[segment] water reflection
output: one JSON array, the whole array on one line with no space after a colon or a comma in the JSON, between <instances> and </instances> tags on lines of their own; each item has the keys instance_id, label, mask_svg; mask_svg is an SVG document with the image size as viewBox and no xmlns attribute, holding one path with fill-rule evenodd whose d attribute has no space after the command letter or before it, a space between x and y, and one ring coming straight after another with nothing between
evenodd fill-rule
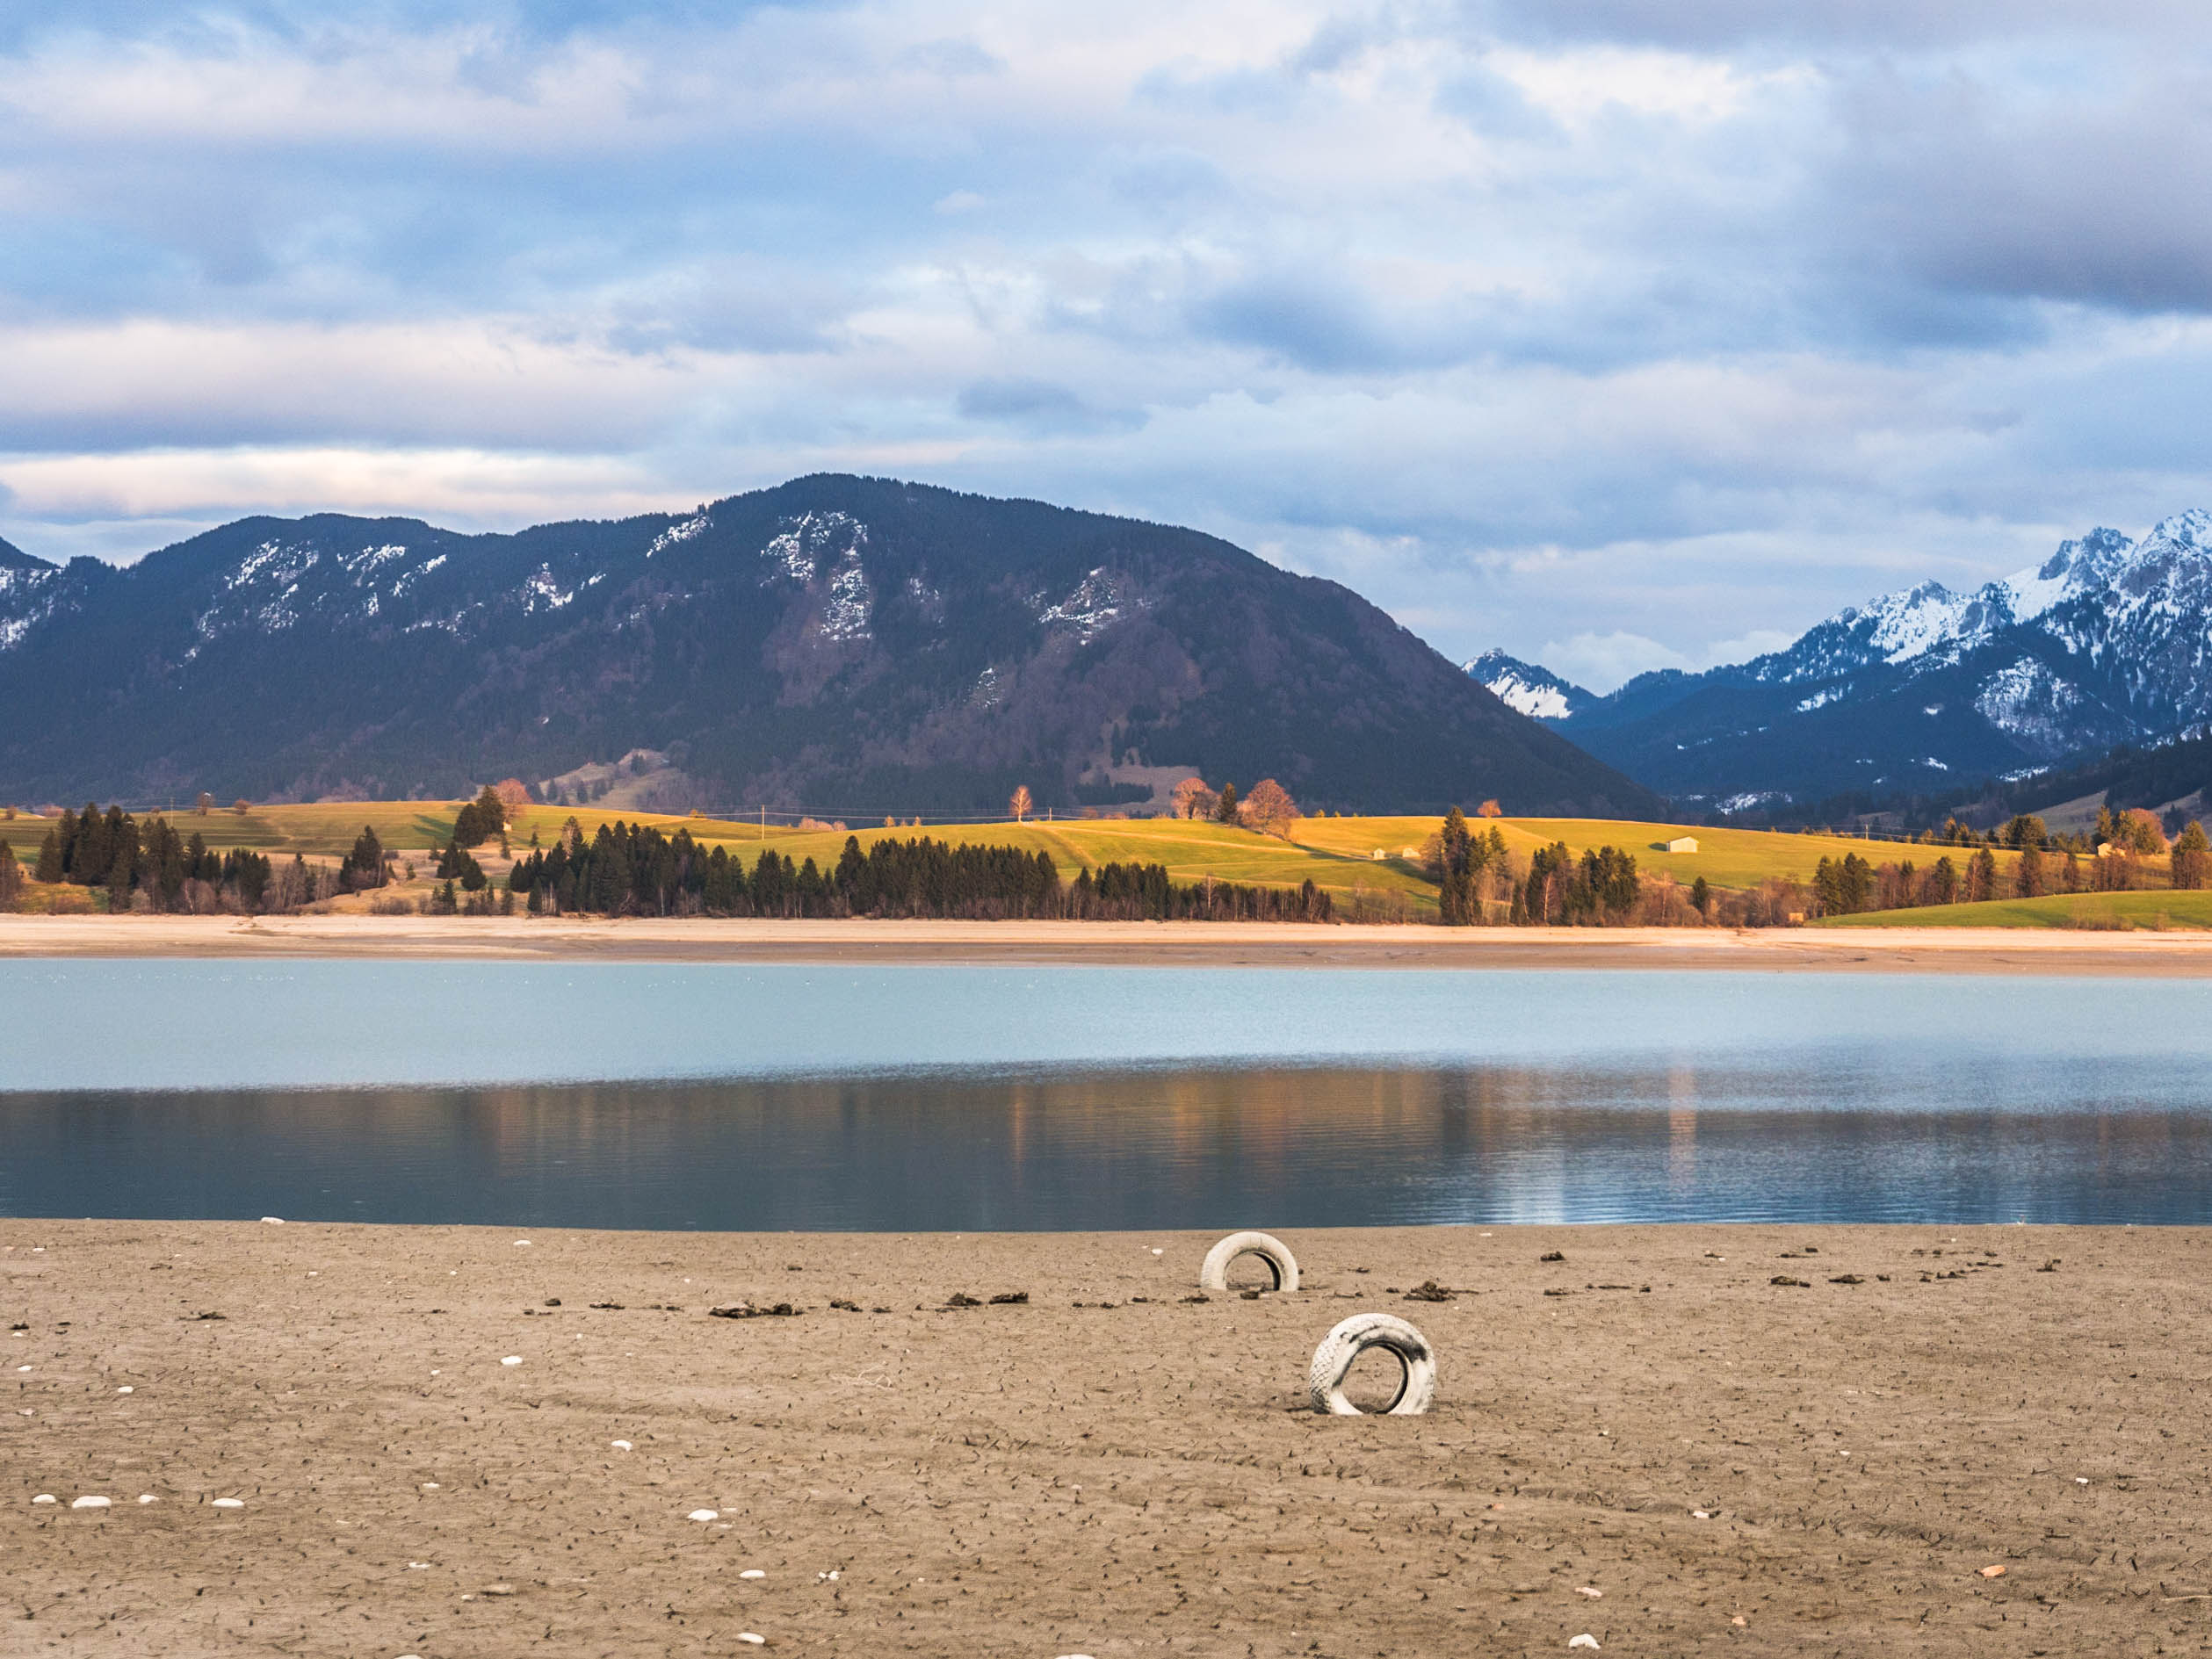
<instances>
[{"instance_id":1,"label":"water reflection","mask_svg":"<svg viewBox=\"0 0 2212 1659\"><path fill-rule=\"evenodd\" d=\"M479 1088L0 1094L0 1213L25 1215L246 1217L686 1229L951 1230L1702 1219L2212 1223L2212 1109L2200 1069L2146 1061L2004 1067L1890 1060L1860 1065L1196 1069Z\"/></svg>"}]
</instances>

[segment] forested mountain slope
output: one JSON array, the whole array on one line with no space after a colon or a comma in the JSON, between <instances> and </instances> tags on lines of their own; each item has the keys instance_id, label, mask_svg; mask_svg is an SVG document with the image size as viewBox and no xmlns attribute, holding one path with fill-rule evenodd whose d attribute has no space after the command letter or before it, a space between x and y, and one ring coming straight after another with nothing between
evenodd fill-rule
<instances>
[{"instance_id":1,"label":"forested mountain slope","mask_svg":"<svg viewBox=\"0 0 2212 1659\"><path fill-rule=\"evenodd\" d=\"M994 811L1023 783L1042 808L1146 796L1175 767L1216 781L1276 776L1308 805L1415 811L1496 796L1510 811L1651 815L1655 797L1498 699L1357 595L1326 581L1292 575L1214 537L1180 529L886 480L817 475L674 516L546 525L511 535L465 536L409 520L244 519L118 569L82 558L61 568L20 559L0 565L0 793L18 799L154 798L207 790L224 798L445 796L509 775L536 783L644 749L699 804L861 813Z\"/></svg>"}]
</instances>

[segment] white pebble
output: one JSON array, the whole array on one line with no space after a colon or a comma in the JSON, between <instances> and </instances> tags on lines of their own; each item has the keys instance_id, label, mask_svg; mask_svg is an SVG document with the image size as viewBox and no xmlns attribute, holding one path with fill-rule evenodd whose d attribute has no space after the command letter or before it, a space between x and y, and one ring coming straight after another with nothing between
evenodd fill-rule
<instances>
[{"instance_id":1,"label":"white pebble","mask_svg":"<svg viewBox=\"0 0 2212 1659\"><path fill-rule=\"evenodd\" d=\"M427 1570L431 1568L432 1563L425 1562L409 1562L406 1564L408 1570Z\"/></svg>"},{"instance_id":2,"label":"white pebble","mask_svg":"<svg viewBox=\"0 0 2212 1659\"><path fill-rule=\"evenodd\" d=\"M764 1579L766 1576L763 1569L753 1569L741 1571L738 1576L741 1579L752 1580Z\"/></svg>"},{"instance_id":3,"label":"white pebble","mask_svg":"<svg viewBox=\"0 0 2212 1659\"><path fill-rule=\"evenodd\" d=\"M1596 1587L1585 1585L1578 1588L1575 1593L1593 1600L1602 1598L1603 1591Z\"/></svg>"},{"instance_id":4,"label":"white pebble","mask_svg":"<svg viewBox=\"0 0 2212 1659\"><path fill-rule=\"evenodd\" d=\"M33 1367L29 1365L18 1366L17 1369L19 1374L26 1374L31 1372Z\"/></svg>"},{"instance_id":5,"label":"white pebble","mask_svg":"<svg viewBox=\"0 0 2212 1659\"><path fill-rule=\"evenodd\" d=\"M54 1495L41 1494L34 1497L31 1501L34 1505L55 1504L59 1501Z\"/></svg>"},{"instance_id":6,"label":"white pebble","mask_svg":"<svg viewBox=\"0 0 2212 1659\"><path fill-rule=\"evenodd\" d=\"M427 1491L433 1491L440 1489L438 1482L422 1482L421 1489Z\"/></svg>"},{"instance_id":7,"label":"white pebble","mask_svg":"<svg viewBox=\"0 0 2212 1659\"><path fill-rule=\"evenodd\" d=\"M136 1501L141 1505L150 1504L158 1501L156 1496L152 1494L141 1494Z\"/></svg>"},{"instance_id":8,"label":"white pebble","mask_svg":"<svg viewBox=\"0 0 2212 1659\"><path fill-rule=\"evenodd\" d=\"M2075 1483L2083 1485L2086 1485L2090 1483L2089 1480L2085 1477L2075 1477Z\"/></svg>"},{"instance_id":9,"label":"white pebble","mask_svg":"<svg viewBox=\"0 0 2212 1659\"><path fill-rule=\"evenodd\" d=\"M233 1497L223 1497L212 1500L213 1507L226 1509L242 1509L245 1506L242 1500Z\"/></svg>"},{"instance_id":10,"label":"white pebble","mask_svg":"<svg viewBox=\"0 0 2212 1659\"><path fill-rule=\"evenodd\" d=\"M527 1238L514 1240L514 1247L531 1247L531 1241Z\"/></svg>"},{"instance_id":11,"label":"white pebble","mask_svg":"<svg viewBox=\"0 0 2212 1659\"><path fill-rule=\"evenodd\" d=\"M1153 1248L1150 1252L1156 1257L1160 1257L1164 1255L1164 1250L1160 1248Z\"/></svg>"},{"instance_id":12,"label":"white pebble","mask_svg":"<svg viewBox=\"0 0 2212 1659\"><path fill-rule=\"evenodd\" d=\"M839 1572L835 1570L830 1570L817 1573L817 1582L838 1582L840 1576Z\"/></svg>"},{"instance_id":13,"label":"white pebble","mask_svg":"<svg viewBox=\"0 0 2212 1659\"><path fill-rule=\"evenodd\" d=\"M264 1224L284 1225L283 1218L276 1216L263 1216L260 1221Z\"/></svg>"},{"instance_id":14,"label":"white pebble","mask_svg":"<svg viewBox=\"0 0 2212 1659\"><path fill-rule=\"evenodd\" d=\"M1595 1651L1600 1650L1600 1644L1594 1635L1585 1633L1570 1639L1566 1646L1571 1649L1586 1649Z\"/></svg>"},{"instance_id":15,"label":"white pebble","mask_svg":"<svg viewBox=\"0 0 2212 1659\"><path fill-rule=\"evenodd\" d=\"M500 1362L503 1367L513 1367L521 1365L524 1361L521 1356L508 1356L502 1358Z\"/></svg>"},{"instance_id":16,"label":"white pebble","mask_svg":"<svg viewBox=\"0 0 2212 1659\"><path fill-rule=\"evenodd\" d=\"M625 1439L615 1439L610 1443L612 1449L623 1451L629 1451L633 1449L633 1443Z\"/></svg>"},{"instance_id":17,"label":"white pebble","mask_svg":"<svg viewBox=\"0 0 2212 1659\"><path fill-rule=\"evenodd\" d=\"M719 1518L719 1511L712 1509L699 1509L690 1512L688 1518L690 1521L704 1523L716 1521Z\"/></svg>"},{"instance_id":18,"label":"white pebble","mask_svg":"<svg viewBox=\"0 0 2212 1659\"><path fill-rule=\"evenodd\" d=\"M116 1391L117 1395L131 1395L134 1390L131 1385L121 1385L117 1388Z\"/></svg>"},{"instance_id":19,"label":"white pebble","mask_svg":"<svg viewBox=\"0 0 2212 1659\"><path fill-rule=\"evenodd\" d=\"M1692 1518L1702 1520L1710 1518L1710 1511L1702 1510L1691 1511Z\"/></svg>"},{"instance_id":20,"label":"white pebble","mask_svg":"<svg viewBox=\"0 0 2212 1659\"><path fill-rule=\"evenodd\" d=\"M75 1510L100 1510L111 1507L112 1500L103 1496L82 1496L74 1500L70 1507Z\"/></svg>"}]
</instances>

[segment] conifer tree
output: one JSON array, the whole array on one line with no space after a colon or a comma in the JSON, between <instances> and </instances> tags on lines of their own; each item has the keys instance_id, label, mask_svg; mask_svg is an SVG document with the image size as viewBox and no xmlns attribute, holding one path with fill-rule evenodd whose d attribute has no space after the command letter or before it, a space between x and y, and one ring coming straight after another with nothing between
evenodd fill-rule
<instances>
[{"instance_id":1,"label":"conifer tree","mask_svg":"<svg viewBox=\"0 0 2212 1659\"><path fill-rule=\"evenodd\" d=\"M63 879L63 862L62 841L60 831L50 829L42 842L35 870L35 879L41 884L58 883ZM65 819L72 818L71 814L65 813Z\"/></svg>"},{"instance_id":2,"label":"conifer tree","mask_svg":"<svg viewBox=\"0 0 2212 1659\"><path fill-rule=\"evenodd\" d=\"M1217 802L1213 816L1216 822L1235 826L1241 820L1238 793L1233 783L1225 783Z\"/></svg>"},{"instance_id":3,"label":"conifer tree","mask_svg":"<svg viewBox=\"0 0 2212 1659\"><path fill-rule=\"evenodd\" d=\"M4 840L0 840L0 912L11 911L18 903L24 884L21 868L11 844Z\"/></svg>"}]
</instances>

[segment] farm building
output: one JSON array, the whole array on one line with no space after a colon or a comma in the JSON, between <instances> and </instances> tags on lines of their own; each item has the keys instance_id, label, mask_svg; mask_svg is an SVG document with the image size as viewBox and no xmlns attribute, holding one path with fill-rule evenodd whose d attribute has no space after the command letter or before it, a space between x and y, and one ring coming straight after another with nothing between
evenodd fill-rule
<instances>
[{"instance_id":1,"label":"farm building","mask_svg":"<svg viewBox=\"0 0 2212 1659\"><path fill-rule=\"evenodd\" d=\"M1680 853L1695 854L1700 849L1695 837L1682 836L1669 840L1664 845L1664 850L1669 853Z\"/></svg>"}]
</instances>

